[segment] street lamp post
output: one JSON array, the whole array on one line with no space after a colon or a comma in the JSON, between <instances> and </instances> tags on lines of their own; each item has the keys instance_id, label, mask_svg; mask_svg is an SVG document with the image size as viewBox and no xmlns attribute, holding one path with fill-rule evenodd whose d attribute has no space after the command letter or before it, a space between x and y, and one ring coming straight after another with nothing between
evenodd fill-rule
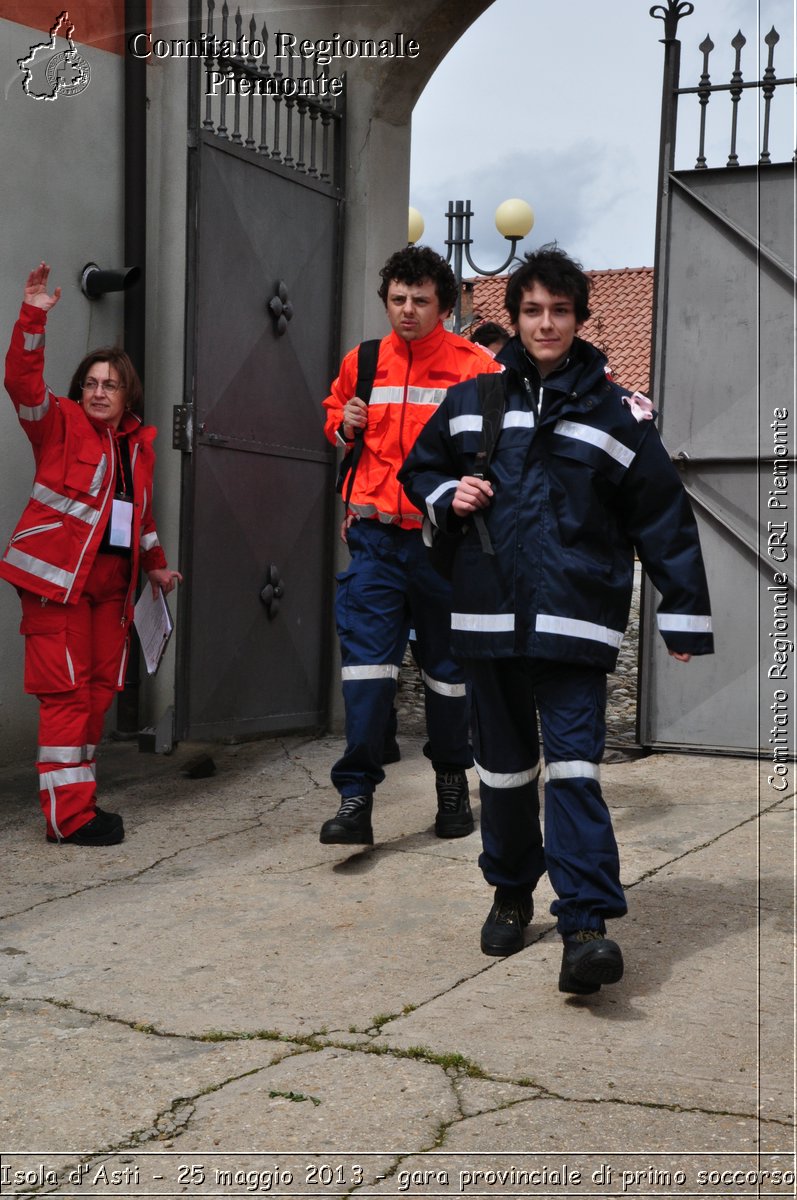
<instances>
[{"instance_id":1,"label":"street lamp post","mask_svg":"<svg viewBox=\"0 0 797 1200\"><path fill-rule=\"evenodd\" d=\"M470 235L471 220L473 216L469 201L450 201L446 215L448 222L447 252L446 259L452 266L457 285L457 299L454 312L454 329L458 334L461 329L461 313L463 257L476 274L486 276L498 275L506 269L514 258L517 245L532 229L534 222L534 214L530 206L523 200L511 199L500 204L495 215L496 228L510 243L509 253L503 264L492 270L481 269L473 260L470 249L473 240ZM423 233L424 223L420 213L412 207L409 211L408 240L412 243L416 242Z\"/></svg>"}]
</instances>

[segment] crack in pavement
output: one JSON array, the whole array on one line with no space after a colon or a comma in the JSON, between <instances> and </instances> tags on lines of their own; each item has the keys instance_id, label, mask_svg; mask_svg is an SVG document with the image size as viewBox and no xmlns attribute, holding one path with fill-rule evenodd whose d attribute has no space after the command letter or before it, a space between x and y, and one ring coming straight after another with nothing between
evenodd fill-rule
<instances>
[{"instance_id":1,"label":"crack in pavement","mask_svg":"<svg viewBox=\"0 0 797 1200\"><path fill-rule=\"evenodd\" d=\"M17 997L0 996L0 1003L17 1005L30 1003L45 1004L103 1022L122 1026L139 1035L206 1045L218 1043L268 1041L292 1050L282 1061L308 1053L317 1053L329 1049L341 1050L347 1053L423 1062L437 1067L453 1080L475 1079L488 1083L533 1089L536 1094L463 1115L463 1120L536 1099L572 1104L604 1105L697 1115L751 1120L765 1125L792 1129L792 1122L786 1118L761 1118L757 1110L747 1111L699 1105L682 1105L651 1100L569 1095L555 1091L531 1077L492 1074L457 1052L439 1052L423 1046L397 1047L381 1044L374 1040L367 1043L349 1041L324 1029L307 1034L295 1035L267 1029L254 1031L217 1030L206 1033L180 1033L90 1009L50 997L27 996ZM163 1113L170 1113L177 1103L191 1104L203 1096L220 1090L225 1084L271 1068L272 1063L236 1074L228 1080L205 1086L192 1096L175 1098ZM115 1146L114 1151L130 1146Z\"/></svg>"}]
</instances>

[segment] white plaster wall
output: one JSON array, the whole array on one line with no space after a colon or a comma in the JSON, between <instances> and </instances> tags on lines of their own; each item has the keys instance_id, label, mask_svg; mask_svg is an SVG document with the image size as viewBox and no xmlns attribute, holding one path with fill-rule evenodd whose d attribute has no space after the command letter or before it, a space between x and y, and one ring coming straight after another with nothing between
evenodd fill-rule
<instances>
[{"instance_id":1,"label":"white plaster wall","mask_svg":"<svg viewBox=\"0 0 797 1200\"><path fill-rule=\"evenodd\" d=\"M79 95L44 102L25 96L15 62L45 37L42 33L3 19L0 24L4 76L0 104L0 211L4 233L0 241L0 337L6 342L18 312L24 281L30 269L43 259L52 265L51 283L62 285L62 299L49 318L45 370L50 387L64 393L80 358L92 346L122 340L123 304L120 294L89 303L79 290L80 269L90 260L109 267L122 265L123 66L120 57L92 49L90 85ZM19 635L19 604L14 588L0 581L0 766L32 753L36 738L37 703L22 693L22 639ZM0 407L0 542L4 547L30 491L33 472L32 453L5 392Z\"/></svg>"},{"instance_id":2,"label":"white plaster wall","mask_svg":"<svg viewBox=\"0 0 797 1200\"><path fill-rule=\"evenodd\" d=\"M147 421L159 427L154 508L159 537L171 567L179 569L179 539L181 452L172 449L172 409L183 401L186 258L187 85L188 61L152 59L147 60L148 121L147 126L147 258L146 391ZM172 639L156 676L142 685L140 711L141 725L155 724L174 701L176 634ZM175 9L184 10L184 3L153 2L153 36L187 37L185 21ZM173 618L177 621L177 594L168 600Z\"/></svg>"}]
</instances>

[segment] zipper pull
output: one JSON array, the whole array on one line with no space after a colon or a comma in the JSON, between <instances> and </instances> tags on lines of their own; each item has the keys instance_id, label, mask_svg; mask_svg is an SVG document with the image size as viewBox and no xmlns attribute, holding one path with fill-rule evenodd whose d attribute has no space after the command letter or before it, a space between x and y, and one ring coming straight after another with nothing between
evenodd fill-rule
<instances>
[{"instance_id":1,"label":"zipper pull","mask_svg":"<svg viewBox=\"0 0 797 1200\"><path fill-rule=\"evenodd\" d=\"M41 607L42 607L46 606L48 602L48 598L44 596L41 596L40 601Z\"/></svg>"}]
</instances>

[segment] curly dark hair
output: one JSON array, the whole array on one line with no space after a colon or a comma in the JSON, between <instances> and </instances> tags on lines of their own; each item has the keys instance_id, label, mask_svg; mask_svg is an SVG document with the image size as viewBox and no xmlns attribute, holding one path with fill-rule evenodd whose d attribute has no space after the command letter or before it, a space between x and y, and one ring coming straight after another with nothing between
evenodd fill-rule
<instances>
[{"instance_id":1,"label":"curly dark hair","mask_svg":"<svg viewBox=\"0 0 797 1200\"><path fill-rule=\"evenodd\" d=\"M125 391L126 407L137 413L143 406L143 388L137 372L128 354L119 347L100 348L88 353L79 364L71 380L67 394L69 398L79 402L81 400L84 381L91 367L100 362L106 362L116 370L122 387Z\"/></svg>"},{"instance_id":2,"label":"curly dark hair","mask_svg":"<svg viewBox=\"0 0 797 1200\"><path fill-rule=\"evenodd\" d=\"M513 323L517 324L523 292L530 289L536 281L555 296L565 296L573 301L576 319L580 325L590 317L588 302L590 283L580 263L570 257L553 242L542 246L535 251L525 255L525 259L511 274L507 284L504 303Z\"/></svg>"},{"instance_id":3,"label":"curly dark hair","mask_svg":"<svg viewBox=\"0 0 797 1200\"><path fill-rule=\"evenodd\" d=\"M458 292L456 281L453 271L444 258L427 246L409 246L392 254L380 272L382 282L377 293L387 306L387 295L392 279L407 285L415 285L428 281L434 283L441 312L445 314L451 311L456 303Z\"/></svg>"}]
</instances>

